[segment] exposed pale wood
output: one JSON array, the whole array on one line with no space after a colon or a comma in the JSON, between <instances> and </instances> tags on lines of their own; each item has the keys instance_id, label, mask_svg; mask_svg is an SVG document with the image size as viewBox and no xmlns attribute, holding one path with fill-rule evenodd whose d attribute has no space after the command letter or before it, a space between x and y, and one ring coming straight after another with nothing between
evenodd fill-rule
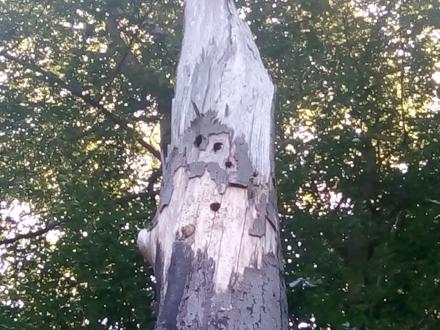
<instances>
[{"instance_id":1,"label":"exposed pale wood","mask_svg":"<svg viewBox=\"0 0 440 330\"><path fill-rule=\"evenodd\" d=\"M268 180L271 167L271 131L272 115L271 111L274 88L269 76L263 66L259 53L247 24L240 20L232 1L191 0L186 2L185 29L182 51L177 74L177 85L172 117L172 140L175 145L197 115L193 105L194 103L202 114L214 110L218 119L233 130L236 135L243 135L249 147L251 160L263 180Z\"/></svg>"},{"instance_id":2,"label":"exposed pale wood","mask_svg":"<svg viewBox=\"0 0 440 330\"><path fill-rule=\"evenodd\" d=\"M138 239L139 247L146 259L154 268L160 294L157 329L287 329L287 309L281 262L275 188L273 184L273 118L272 107L274 87L262 63L248 26L239 19L232 1L220 0L186 0L184 43L178 69L176 95L173 103L172 140L164 173L160 204L151 228L140 231Z\"/></svg>"}]
</instances>

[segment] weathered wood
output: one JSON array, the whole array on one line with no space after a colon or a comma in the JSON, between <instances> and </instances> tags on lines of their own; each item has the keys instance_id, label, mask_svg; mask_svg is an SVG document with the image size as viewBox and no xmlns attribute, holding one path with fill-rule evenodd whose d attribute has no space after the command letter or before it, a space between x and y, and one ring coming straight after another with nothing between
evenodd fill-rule
<instances>
[{"instance_id":1,"label":"weathered wood","mask_svg":"<svg viewBox=\"0 0 440 330\"><path fill-rule=\"evenodd\" d=\"M264 67L248 26L240 20L231 0L187 0L185 6L185 30L182 51L178 69L176 91L172 112L172 141L166 163L158 211L151 227L140 232L138 239L139 248L154 270L160 292L157 329L265 329L270 330L287 329L287 306L281 264L276 194L273 182L273 114L272 107L274 87Z\"/></svg>"}]
</instances>

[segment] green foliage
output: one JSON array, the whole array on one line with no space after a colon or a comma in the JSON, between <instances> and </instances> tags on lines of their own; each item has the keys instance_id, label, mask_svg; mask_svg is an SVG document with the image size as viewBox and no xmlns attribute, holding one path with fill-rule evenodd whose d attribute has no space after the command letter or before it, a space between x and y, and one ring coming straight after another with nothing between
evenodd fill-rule
<instances>
[{"instance_id":1,"label":"green foliage","mask_svg":"<svg viewBox=\"0 0 440 330\"><path fill-rule=\"evenodd\" d=\"M248 3L260 47L278 85L278 169L280 206L284 219L284 232L288 279L293 286L289 291L290 310L296 317L313 316L320 327L370 329L434 329L440 327L439 308L439 272L435 262L440 258L439 211L439 109L430 108L439 92L439 86L433 79L433 73L440 68L439 21L432 18L439 14L436 1L288 1L263 7L260 3ZM295 282L297 278L308 279L299 285Z\"/></svg>"},{"instance_id":2,"label":"green foliage","mask_svg":"<svg viewBox=\"0 0 440 330\"><path fill-rule=\"evenodd\" d=\"M262 55L277 86L277 177L290 312L294 323L304 322L334 329L436 329L440 327L440 280L437 262L440 258L440 134L439 83L432 78L440 69L440 17L438 1L328 0L239 1L238 5L252 28ZM53 228L50 232L0 245L0 328L11 329L138 329L152 329L152 282L134 243L138 231L154 213L158 187L155 180L160 163L150 153L159 146L159 122L168 116L179 49L181 41L182 7L179 1L148 2L101 0L91 1L57 0L51 1L5 0L0 1L0 236L0 241L30 232ZM13 206L22 213L18 216L10 212Z\"/></svg>"}]
</instances>

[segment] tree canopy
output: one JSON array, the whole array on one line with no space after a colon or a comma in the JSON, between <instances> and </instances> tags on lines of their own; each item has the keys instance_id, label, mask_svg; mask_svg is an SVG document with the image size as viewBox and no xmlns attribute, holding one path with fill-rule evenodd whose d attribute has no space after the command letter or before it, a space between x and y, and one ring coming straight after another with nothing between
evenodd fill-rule
<instances>
[{"instance_id":1,"label":"tree canopy","mask_svg":"<svg viewBox=\"0 0 440 330\"><path fill-rule=\"evenodd\" d=\"M440 325L440 187L440 6L437 0L237 0L241 16L249 23L263 58L277 87L276 117L277 123L277 179L290 315L293 327L344 329L437 329ZM52 0L0 0L0 329L151 329L154 322L154 280L134 245L138 230L151 220L157 203L161 170L160 145L167 141L177 59L182 39L182 1Z\"/></svg>"}]
</instances>

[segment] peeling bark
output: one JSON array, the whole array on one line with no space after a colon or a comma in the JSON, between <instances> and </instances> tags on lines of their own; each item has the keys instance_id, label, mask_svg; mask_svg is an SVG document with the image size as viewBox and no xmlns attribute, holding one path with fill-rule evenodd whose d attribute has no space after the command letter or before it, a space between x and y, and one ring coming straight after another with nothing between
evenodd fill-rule
<instances>
[{"instance_id":1,"label":"peeling bark","mask_svg":"<svg viewBox=\"0 0 440 330\"><path fill-rule=\"evenodd\" d=\"M158 211L150 228L140 231L138 245L146 260L153 266L158 285L159 299L157 330L188 329L265 329L270 330L287 329L287 307L280 252L278 217L274 184L273 139L273 114L272 107L274 87L263 65L248 26L240 20L231 0L186 0L185 11L185 31L182 51L178 69L176 93L172 111L172 139L165 168Z\"/></svg>"}]
</instances>

